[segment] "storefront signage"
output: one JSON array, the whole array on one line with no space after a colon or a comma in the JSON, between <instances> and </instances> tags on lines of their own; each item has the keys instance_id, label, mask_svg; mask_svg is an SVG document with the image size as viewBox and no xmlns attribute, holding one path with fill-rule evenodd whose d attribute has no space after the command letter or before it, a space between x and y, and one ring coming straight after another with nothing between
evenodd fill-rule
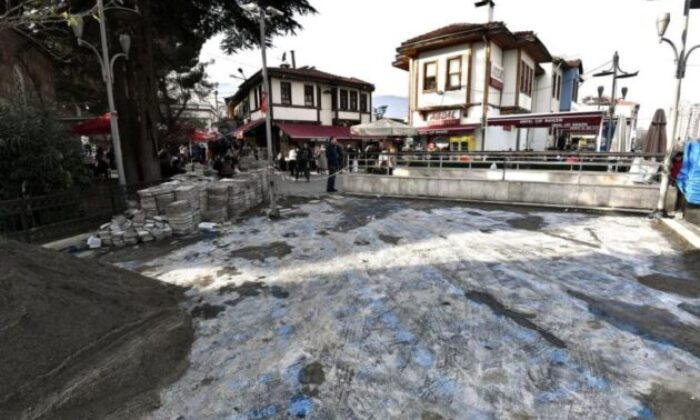
<instances>
[{"instance_id":1,"label":"storefront signage","mask_svg":"<svg viewBox=\"0 0 700 420\"><path fill-rule=\"evenodd\" d=\"M459 125L461 117L461 109L456 109L452 110L437 111L426 113L426 120L429 126L433 127L438 126L452 126Z\"/></svg>"},{"instance_id":2,"label":"storefront signage","mask_svg":"<svg viewBox=\"0 0 700 420\"><path fill-rule=\"evenodd\" d=\"M503 89L504 81L504 71L503 67L497 64L492 63L491 68L491 73L490 86L495 88L501 90Z\"/></svg>"}]
</instances>

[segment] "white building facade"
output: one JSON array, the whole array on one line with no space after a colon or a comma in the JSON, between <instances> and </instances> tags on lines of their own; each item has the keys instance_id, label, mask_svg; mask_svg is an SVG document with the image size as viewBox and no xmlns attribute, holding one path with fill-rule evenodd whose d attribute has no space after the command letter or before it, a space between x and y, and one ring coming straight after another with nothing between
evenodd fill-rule
<instances>
[{"instance_id":1,"label":"white building facade","mask_svg":"<svg viewBox=\"0 0 700 420\"><path fill-rule=\"evenodd\" d=\"M238 92L232 97L227 99L229 117L238 119L244 124L235 132L238 138L257 136L256 130L262 123L265 117L265 112L269 112L275 129L274 138L285 140L327 140L333 136L342 139L351 138L349 126L372 122L372 95L375 87L370 83L354 78L347 78L320 71L312 67L291 68L289 67L269 68L270 97L267 101L263 99L262 76L260 71L243 83Z\"/></svg>"},{"instance_id":2,"label":"white building facade","mask_svg":"<svg viewBox=\"0 0 700 420\"><path fill-rule=\"evenodd\" d=\"M577 128L591 130L600 121L588 115L577 115L576 99L582 66L580 62L553 58L538 37L532 32L511 32L501 21L483 24L461 24L451 25L406 41L398 49L394 66L409 72L409 122L430 142L439 142L453 150L543 150L556 144L555 138L558 131L570 131ZM524 116L541 114L561 115L558 119L534 117L530 121Z\"/></svg>"}]
</instances>

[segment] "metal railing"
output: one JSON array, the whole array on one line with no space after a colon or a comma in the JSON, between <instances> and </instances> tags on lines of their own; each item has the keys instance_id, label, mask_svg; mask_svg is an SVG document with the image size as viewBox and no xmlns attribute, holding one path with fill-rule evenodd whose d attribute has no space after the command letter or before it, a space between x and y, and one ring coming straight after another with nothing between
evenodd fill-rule
<instances>
[{"instance_id":1,"label":"metal railing","mask_svg":"<svg viewBox=\"0 0 700 420\"><path fill-rule=\"evenodd\" d=\"M127 200L137 200L137 191L156 184L155 182L136 184L121 187L111 182L106 182L83 189L76 189L54 194L0 201L0 235L30 243L41 243L98 228L100 224L110 220L113 215L128 209Z\"/></svg>"},{"instance_id":2,"label":"metal railing","mask_svg":"<svg viewBox=\"0 0 700 420\"><path fill-rule=\"evenodd\" d=\"M504 181L509 171L545 171L555 173L567 172L579 174L579 181L584 174L624 174L647 177L647 182L656 180L661 176L658 170L645 171L635 167L635 162L639 159L648 162L653 161L661 163L664 157L660 154L618 153L523 152L421 152L414 151L398 153L348 154L346 158L346 167L352 172L388 175L401 168L422 169L437 169L435 176L439 176L442 170L485 171L500 171Z\"/></svg>"}]
</instances>

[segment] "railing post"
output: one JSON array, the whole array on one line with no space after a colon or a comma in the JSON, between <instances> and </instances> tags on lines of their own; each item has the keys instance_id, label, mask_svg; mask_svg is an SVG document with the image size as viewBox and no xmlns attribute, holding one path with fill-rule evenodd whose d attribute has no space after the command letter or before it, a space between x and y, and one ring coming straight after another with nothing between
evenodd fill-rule
<instances>
[{"instance_id":1,"label":"railing post","mask_svg":"<svg viewBox=\"0 0 700 420\"><path fill-rule=\"evenodd\" d=\"M505 181L506 181L506 166L507 158L508 157L504 158L503 163L502 180Z\"/></svg>"}]
</instances>

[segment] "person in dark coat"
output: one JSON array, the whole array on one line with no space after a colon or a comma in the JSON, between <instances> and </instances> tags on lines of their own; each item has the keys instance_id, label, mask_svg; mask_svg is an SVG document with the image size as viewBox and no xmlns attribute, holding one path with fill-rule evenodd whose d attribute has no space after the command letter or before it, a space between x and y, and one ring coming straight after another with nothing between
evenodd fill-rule
<instances>
[{"instance_id":1,"label":"person in dark coat","mask_svg":"<svg viewBox=\"0 0 700 420\"><path fill-rule=\"evenodd\" d=\"M334 192L338 192L335 188L335 174L339 171L341 159L339 147L335 138L333 138L326 148L326 156L328 167L329 175L327 183L327 192L331 193Z\"/></svg>"},{"instance_id":2,"label":"person in dark coat","mask_svg":"<svg viewBox=\"0 0 700 420\"><path fill-rule=\"evenodd\" d=\"M299 180L300 175L306 176L307 182L310 182L310 162L312 155L311 151L309 148L308 144L304 144L297 154L297 163L296 180Z\"/></svg>"}]
</instances>

